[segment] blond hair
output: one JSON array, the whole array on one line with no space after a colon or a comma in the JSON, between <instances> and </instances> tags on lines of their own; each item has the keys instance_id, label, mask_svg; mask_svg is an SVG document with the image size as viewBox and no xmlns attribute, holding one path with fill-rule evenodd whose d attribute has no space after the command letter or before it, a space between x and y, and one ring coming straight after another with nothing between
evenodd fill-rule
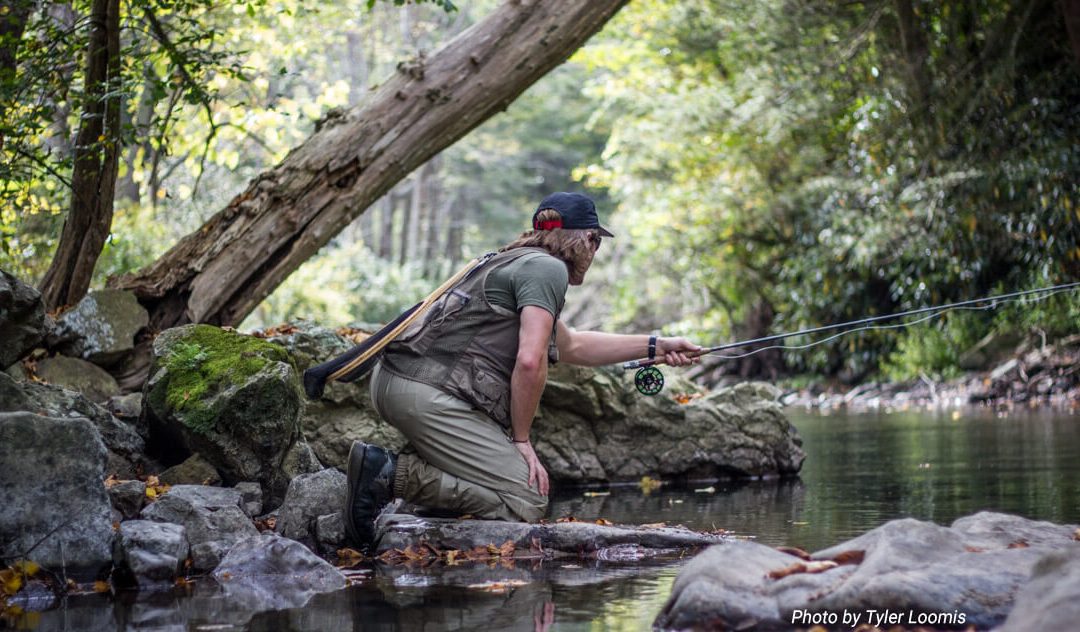
<instances>
[{"instance_id":1,"label":"blond hair","mask_svg":"<svg viewBox=\"0 0 1080 632\"><path fill-rule=\"evenodd\" d=\"M556 228L548 230L532 230L524 232L516 239L500 249L499 253L517 248L530 247L543 249L566 264L572 278L583 278L592 260L593 248L590 239L593 229L568 229ZM544 209L535 216L535 222L554 221L562 218L556 210Z\"/></svg>"}]
</instances>

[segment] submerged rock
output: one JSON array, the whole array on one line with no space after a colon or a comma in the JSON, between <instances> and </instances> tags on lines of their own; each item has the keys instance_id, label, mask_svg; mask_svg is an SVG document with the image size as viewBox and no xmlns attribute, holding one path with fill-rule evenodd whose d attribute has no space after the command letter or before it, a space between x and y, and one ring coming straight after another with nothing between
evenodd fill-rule
<instances>
[{"instance_id":1,"label":"submerged rock","mask_svg":"<svg viewBox=\"0 0 1080 632\"><path fill-rule=\"evenodd\" d=\"M226 553L239 541L259 534L251 520L241 509L242 496L237 490L193 485L179 485L173 487L160 498L143 509L141 515L144 519L181 525L185 528L195 570L210 570L216 567Z\"/></svg>"},{"instance_id":2,"label":"submerged rock","mask_svg":"<svg viewBox=\"0 0 1080 632\"><path fill-rule=\"evenodd\" d=\"M0 269L0 370L6 369L29 352L43 339L45 331L45 316L44 305L39 291Z\"/></svg>"},{"instance_id":3,"label":"submerged rock","mask_svg":"<svg viewBox=\"0 0 1080 632\"><path fill-rule=\"evenodd\" d=\"M895 520L858 537L803 559L757 543L745 542L712 547L690 562L675 581L670 597L655 622L656 627L677 629L703 627L747 629L785 629L791 626L841 623L826 618L846 612L862 616L858 622L886 628L892 625L989 628L1004 621L1020 591L1041 558L1060 549L1075 549L1074 526L1062 526L1001 514L985 512L957 520L950 528L912 519ZM872 620L887 611L901 616L901 620Z\"/></svg>"},{"instance_id":4,"label":"submerged rock","mask_svg":"<svg viewBox=\"0 0 1080 632\"><path fill-rule=\"evenodd\" d=\"M121 359L134 349L136 335L149 324L148 312L141 306L132 292L112 289L90 292L74 307L58 317L55 328L49 337L49 344L66 355L82 358L98 364L107 366Z\"/></svg>"},{"instance_id":5,"label":"submerged rock","mask_svg":"<svg viewBox=\"0 0 1080 632\"><path fill-rule=\"evenodd\" d=\"M156 338L153 345L154 358L144 395L144 413L150 424L154 444L184 456L199 453L216 468L226 484L257 480L267 492L267 505L276 506L284 496L290 478L295 474L289 456L302 441L300 429L301 393L297 372L288 354L280 347L256 338L206 325L190 325L165 331Z\"/></svg>"},{"instance_id":6,"label":"submerged rock","mask_svg":"<svg viewBox=\"0 0 1080 632\"><path fill-rule=\"evenodd\" d=\"M104 485L106 458L106 449L95 426L86 418L51 418L24 412L0 413L0 557L7 559L27 558L53 570L66 569L66 574L91 578L111 565L113 532L110 501Z\"/></svg>"}]
</instances>

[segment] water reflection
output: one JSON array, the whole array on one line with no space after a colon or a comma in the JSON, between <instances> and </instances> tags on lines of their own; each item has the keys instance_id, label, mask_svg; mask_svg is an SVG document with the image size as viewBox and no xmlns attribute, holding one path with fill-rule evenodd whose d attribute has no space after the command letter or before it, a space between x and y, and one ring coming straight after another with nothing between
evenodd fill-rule
<instances>
[{"instance_id":1,"label":"water reflection","mask_svg":"<svg viewBox=\"0 0 1080 632\"><path fill-rule=\"evenodd\" d=\"M1058 413L997 415L991 412L964 415L916 413L869 415L791 416L803 437L807 457L799 480L714 484L714 491L701 491L702 487L666 488L645 496L637 487L607 489L608 496L586 497L580 492L558 496L552 505L552 516L572 515L581 519L604 518L618 523L666 522L701 529L723 528L770 545L794 545L813 551L847 540L894 518L911 517L947 524L959 517L982 510L1000 511L1057 522L1080 523L1080 425L1076 416Z\"/></svg>"}]
</instances>

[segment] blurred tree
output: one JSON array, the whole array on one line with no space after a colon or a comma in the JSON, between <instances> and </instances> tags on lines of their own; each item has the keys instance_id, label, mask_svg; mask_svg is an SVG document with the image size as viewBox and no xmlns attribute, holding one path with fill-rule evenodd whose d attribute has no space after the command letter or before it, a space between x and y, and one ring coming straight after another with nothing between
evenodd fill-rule
<instances>
[{"instance_id":1,"label":"blurred tree","mask_svg":"<svg viewBox=\"0 0 1080 632\"><path fill-rule=\"evenodd\" d=\"M606 23L625 0L579 3L561 0L527 5L507 3L434 54L399 64L398 71L369 103L357 111L331 110L316 127L316 132L275 168L258 176L244 193L146 269L118 280L115 286L134 290L151 312L151 325L162 328L188 322L237 324L292 272L391 187L418 166L514 100L525 89L565 59Z\"/></svg>"}]
</instances>

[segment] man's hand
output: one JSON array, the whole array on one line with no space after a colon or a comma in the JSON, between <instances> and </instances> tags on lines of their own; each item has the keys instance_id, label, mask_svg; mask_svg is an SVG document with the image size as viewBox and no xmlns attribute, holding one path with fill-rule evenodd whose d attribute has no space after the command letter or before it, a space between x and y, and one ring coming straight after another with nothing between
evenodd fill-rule
<instances>
[{"instance_id":1,"label":"man's hand","mask_svg":"<svg viewBox=\"0 0 1080 632\"><path fill-rule=\"evenodd\" d=\"M548 474L536 455L530 440L524 443L514 442L515 446L525 459L529 469L529 475L528 484L531 488L535 482L538 492L543 496L547 496L549 491L549 481Z\"/></svg>"},{"instance_id":2,"label":"man's hand","mask_svg":"<svg viewBox=\"0 0 1080 632\"><path fill-rule=\"evenodd\" d=\"M664 362L671 366L684 366L699 362L699 357L693 354L700 352L703 348L682 337L662 337L657 340L657 354L663 356Z\"/></svg>"}]
</instances>

